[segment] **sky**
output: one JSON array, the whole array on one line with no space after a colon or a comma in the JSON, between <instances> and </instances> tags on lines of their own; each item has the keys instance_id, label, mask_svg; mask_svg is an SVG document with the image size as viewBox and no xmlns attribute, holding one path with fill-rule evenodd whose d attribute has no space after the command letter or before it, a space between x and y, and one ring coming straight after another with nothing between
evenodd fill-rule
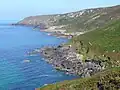
<instances>
[{"instance_id":1,"label":"sky","mask_svg":"<svg viewBox=\"0 0 120 90\"><path fill-rule=\"evenodd\" d=\"M26 17L31 16L39 15L50 14L54 14L70 12L76 11L88 8L104 7L116 5L120 5L120 0L0 0L0 20L20 20Z\"/></svg>"}]
</instances>

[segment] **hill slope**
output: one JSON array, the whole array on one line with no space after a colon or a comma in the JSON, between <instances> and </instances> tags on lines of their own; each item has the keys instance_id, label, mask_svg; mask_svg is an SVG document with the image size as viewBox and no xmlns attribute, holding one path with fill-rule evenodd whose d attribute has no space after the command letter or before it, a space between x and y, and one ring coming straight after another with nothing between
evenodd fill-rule
<instances>
[{"instance_id":1,"label":"hill slope","mask_svg":"<svg viewBox=\"0 0 120 90\"><path fill-rule=\"evenodd\" d=\"M103 54L109 57L109 61L106 61L109 67L112 67L105 70L96 74L89 78L85 78L74 80L69 81L65 81L60 83L55 84L46 86L39 89L37 90L85 90L83 89L88 90L119 90L120 88L120 54L120 20L118 20L108 25L103 28L89 32L80 36L76 37L73 38L70 43L71 44L78 49L78 52L81 53L81 47L79 42L82 41L84 48L89 47L89 52L85 54L88 56L96 56L98 58L102 58L102 56ZM97 89L99 88L105 88L103 89ZM101 60L103 59L98 59Z\"/></svg>"},{"instance_id":2,"label":"hill slope","mask_svg":"<svg viewBox=\"0 0 120 90\"><path fill-rule=\"evenodd\" d=\"M115 20L119 18L120 18L120 6L114 6L112 7L99 8L91 9L87 9L76 12L74 12L63 14L49 15L33 16L28 17L21 21L16 24L29 25L38 26L42 28L49 28L53 26L57 26L52 28L55 29L64 29L70 32L71 31L82 31L95 30L97 28L102 27L109 22L113 20Z\"/></svg>"},{"instance_id":3,"label":"hill slope","mask_svg":"<svg viewBox=\"0 0 120 90\"><path fill-rule=\"evenodd\" d=\"M84 47L87 48L89 48L89 53L88 51L87 56L94 57L94 56L98 56L99 59L102 56L100 55L105 55L109 57L110 57L111 61L112 59L112 65L113 63L115 64L116 62L116 65L120 65L120 20L116 20L118 21L115 21L112 23L108 25L103 28L95 30L79 36L78 37L74 37L71 41L71 44L77 48L78 53L82 53L81 52L80 46L81 48L79 41L80 43L80 41L84 43Z\"/></svg>"}]
</instances>

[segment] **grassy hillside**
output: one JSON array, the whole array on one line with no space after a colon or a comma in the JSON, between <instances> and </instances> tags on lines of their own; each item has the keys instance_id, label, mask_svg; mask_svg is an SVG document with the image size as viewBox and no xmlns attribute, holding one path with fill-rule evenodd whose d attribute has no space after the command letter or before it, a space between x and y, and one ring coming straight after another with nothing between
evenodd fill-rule
<instances>
[{"instance_id":1,"label":"grassy hillside","mask_svg":"<svg viewBox=\"0 0 120 90\"><path fill-rule=\"evenodd\" d=\"M76 80L66 81L54 84L49 85L41 88L42 89L36 89L39 90L98 90L98 88L105 88L100 90L119 90L120 88L120 68L110 68L112 69L108 69L99 73L98 73L95 75L91 77L78 79Z\"/></svg>"},{"instance_id":2,"label":"grassy hillside","mask_svg":"<svg viewBox=\"0 0 120 90\"><path fill-rule=\"evenodd\" d=\"M77 52L80 53L81 53L81 42L80 44L81 41L84 45L82 47L85 47L83 48L87 49L89 48L89 52L85 54L89 57L90 57L94 58L92 57L97 56L97 58L101 57L102 59L102 55L106 55L107 57L111 57L108 59L110 59L112 64L115 65L120 65L120 20L116 20L118 21L115 21L112 23L108 25L103 28L95 30L79 36L78 37L74 37L71 41L70 44L71 44L77 48Z\"/></svg>"},{"instance_id":3,"label":"grassy hillside","mask_svg":"<svg viewBox=\"0 0 120 90\"><path fill-rule=\"evenodd\" d=\"M103 71L96 74L91 77L87 78L78 79L76 80L66 81L59 83L51 85L46 86L39 89L37 90L98 90L98 88L105 88L100 90L120 90L120 20L118 20L116 21L111 23L103 28L99 29L86 33L83 35L76 37L75 37L71 40L69 44L73 44L72 45L77 48L76 49L78 53L81 53L87 56L87 57L98 58L100 59L98 60L103 60L103 55L107 57L108 59L108 61L106 61L109 66L112 66L110 67L109 67ZM88 48L88 52L86 53L83 52L87 50Z\"/></svg>"},{"instance_id":4,"label":"grassy hillside","mask_svg":"<svg viewBox=\"0 0 120 90\"><path fill-rule=\"evenodd\" d=\"M119 18L120 18L119 16L120 12L120 6L114 6L114 7L98 8L92 9L88 9L76 12L64 14L65 17L63 17L58 20L57 21L55 25L67 25L67 27L65 27L66 30L71 31L83 31L96 30L94 29L99 28L105 26L107 23L113 21L111 20L115 20ZM73 14L73 17L70 17L70 15L72 16Z\"/></svg>"},{"instance_id":5,"label":"grassy hillside","mask_svg":"<svg viewBox=\"0 0 120 90\"><path fill-rule=\"evenodd\" d=\"M44 26L47 28L51 27L52 26L58 26L57 29L61 29L66 30L69 32L83 31L94 30L97 28L99 28L105 26L107 23L120 18L120 6L118 5L119 6L105 7L101 8L97 8L87 9L75 12L72 12L64 14L47 15L43 15L33 16L28 17L23 20L22 20L16 24L28 25L39 26L41 27Z\"/></svg>"}]
</instances>

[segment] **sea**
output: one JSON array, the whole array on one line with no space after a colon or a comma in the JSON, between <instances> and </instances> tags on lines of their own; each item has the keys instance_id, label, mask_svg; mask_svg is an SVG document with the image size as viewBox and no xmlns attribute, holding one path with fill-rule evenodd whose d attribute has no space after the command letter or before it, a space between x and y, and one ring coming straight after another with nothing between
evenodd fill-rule
<instances>
[{"instance_id":1,"label":"sea","mask_svg":"<svg viewBox=\"0 0 120 90\"><path fill-rule=\"evenodd\" d=\"M68 39L62 38L58 38L54 36L49 36L48 33L40 31L40 29L33 29L33 27L21 26L14 26L9 24L11 23L5 23L0 22L0 90L35 90L35 88L41 87L45 85L54 83L66 80L69 80L77 78L76 76L72 75L68 75L63 72L58 71L53 68L52 65L48 64L43 58L40 54L31 55L28 55L28 53L37 48L41 48L45 46L56 46L62 44L60 43L65 43L69 40Z\"/></svg>"}]
</instances>

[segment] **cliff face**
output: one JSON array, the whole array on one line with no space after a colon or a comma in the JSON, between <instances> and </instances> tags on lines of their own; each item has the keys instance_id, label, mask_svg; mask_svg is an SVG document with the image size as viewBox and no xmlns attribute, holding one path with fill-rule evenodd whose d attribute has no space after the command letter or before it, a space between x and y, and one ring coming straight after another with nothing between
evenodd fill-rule
<instances>
[{"instance_id":1,"label":"cliff face","mask_svg":"<svg viewBox=\"0 0 120 90\"><path fill-rule=\"evenodd\" d=\"M28 17L21 21L16 24L29 25L38 26L42 28L48 28L52 26L59 26L59 29L64 29L70 31L82 31L93 30L97 28L101 27L113 20L119 19L120 17L120 6L115 6L111 7L99 8L91 9L87 9L76 12L73 12L64 14L48 15L32 16Z\"/></svg>"}]
</instances>

